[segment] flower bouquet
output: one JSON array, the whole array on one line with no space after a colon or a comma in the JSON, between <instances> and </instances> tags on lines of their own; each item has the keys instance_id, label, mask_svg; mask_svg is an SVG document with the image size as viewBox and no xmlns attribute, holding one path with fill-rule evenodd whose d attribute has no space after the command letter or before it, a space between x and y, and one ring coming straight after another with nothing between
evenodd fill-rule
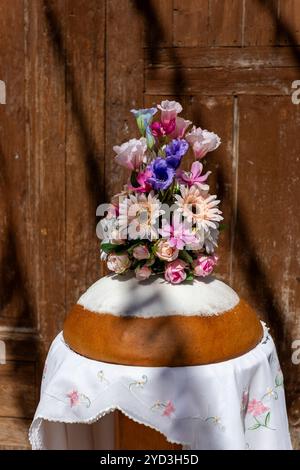
<instances>
[{"instance_id":1,"label":"flower bouquet","mask_svg":"<svg viewBox=\"0 0 300 470\"><path fill-rule=\"evenodd\" d=\"M101 258L106 260L108 269L120 275L132 269L139 280L144 280L155 274L162 274L169 283L178 284L185 280L191 281L195 277L204 277L211 274L217 262L216 250L222 216L216 195L210 195L207 180L210 172L203 173L203 165L200 160L220 145L220 138L214 133L194 126L189 130L192 122L178 116L183 108L178 102L165 100L155 107L131 111L135 116L141 137L114 147L116 163L126 168L130 173L129 179L122 192L113 197L110 204L106 205L104 215L97 229L98 236L102 239L101 246ZM189 169L184 169L184 157L190 150L194 153L194 161ZM158 111L160 115L156 121Z\"/></svg>"}]
</instances>

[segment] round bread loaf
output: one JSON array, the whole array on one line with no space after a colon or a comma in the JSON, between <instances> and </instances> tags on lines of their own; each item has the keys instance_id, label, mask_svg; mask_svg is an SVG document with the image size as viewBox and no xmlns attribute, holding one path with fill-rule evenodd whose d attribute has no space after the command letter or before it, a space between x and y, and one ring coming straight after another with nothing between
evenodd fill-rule
<instances>
[{"instance_id":1,"label":"round bread loaf","mask_svg":"<svg viewBox=\"0 0 300 470\"><path fill-rule=\"evenodd\" d=\"M111 275L103 277L90 287L81 297L76 305L72 308L65 321L63 334L66 342L74 351L89 358L117 364L143 366L184 366L214 363L240 356L255 347L262 338L263 330L255 311L226 284L212 277L176 285L172 285L160 277L154 277L144 282L137 281L131 273L123 276Z\"/></svg>"}]
</instances>

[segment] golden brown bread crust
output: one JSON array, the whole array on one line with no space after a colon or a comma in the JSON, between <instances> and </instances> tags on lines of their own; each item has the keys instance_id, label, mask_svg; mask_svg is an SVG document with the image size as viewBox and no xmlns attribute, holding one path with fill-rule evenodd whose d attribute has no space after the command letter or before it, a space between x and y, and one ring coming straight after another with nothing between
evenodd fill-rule
<instances>
[{"instance_id":1,"label":"golden brown bread crust","mask_svg":"<svg viewBox=\"0 0 300 470\"><path fill-rule=\"evenodd\" d=\"M227 360L242 355L256 346L262 338L263 330L260 322L254 310L245 301L241 300L233 309L219 315L209 316L189 316L175 315L151 318L129 317L123 317L105 313L94 313L77 304L72 308L65 321L63 334L66 342L74 351L91 359L117 364L141 366L183 366L209 364Z\"/></svg>"}]
</instances>

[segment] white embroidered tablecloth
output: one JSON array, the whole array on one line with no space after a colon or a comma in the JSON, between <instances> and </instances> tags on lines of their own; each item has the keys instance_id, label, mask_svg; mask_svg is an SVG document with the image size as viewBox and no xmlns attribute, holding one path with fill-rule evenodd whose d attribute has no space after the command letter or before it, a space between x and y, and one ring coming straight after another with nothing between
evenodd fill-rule
<instances>
[{"instance_id":1,"label":"white embroidered tablecloth","mask_svg":"<svg viewBox=\"0 0 300 470\"><path fill-rule=\"evenodd\" d=\"M220 363L208 365L184 367L151 367L123 366L90 360L75 353L65 344L62 333L57 336L50 349L44 371L40 401L29 432L30 441L33 449L104 449L108 441L105 430L100 424L110 411L119 410L134 420L158 430L165 435L168 441L181 444L190 449L274 449L291 449L283 385L283 378L273 341L265 327L264 338L257 347L240 357Z\"/></svg>"}]
</instances>

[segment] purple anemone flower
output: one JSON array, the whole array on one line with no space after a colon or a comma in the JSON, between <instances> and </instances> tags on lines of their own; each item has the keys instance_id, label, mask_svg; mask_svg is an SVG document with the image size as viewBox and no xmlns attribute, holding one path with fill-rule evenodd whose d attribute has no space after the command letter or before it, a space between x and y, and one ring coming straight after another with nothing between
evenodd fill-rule
<instances>
[{"instance_id":1,"label":"purple anemone flower","mask_svg":"<svg viewBox=\"0 0 300 470\"><path fill-rule=\"evenodd\" d=\"M187 152L189 145L187 141L183 139L173 139L171 143L167 145L165 150L166 154L166 162L167 162L169 166L173 167L175 170L179 167L181 160L183 156Z\"/></svg>"},{"instance_id":2,"label":"purple anemone flower","mask_svg":"<svg viewBox=\"0 0 300 470\"><path fill-rule=\"evenodd\" d=\"M152 176L148 178L147 182L151 184L152 187L156 190L164 190L168 188L172 184L175 173L174 168L167 163L166 159L158 157L153 161L149 167L152 173Z\"/></svg>"}]
</instances>

